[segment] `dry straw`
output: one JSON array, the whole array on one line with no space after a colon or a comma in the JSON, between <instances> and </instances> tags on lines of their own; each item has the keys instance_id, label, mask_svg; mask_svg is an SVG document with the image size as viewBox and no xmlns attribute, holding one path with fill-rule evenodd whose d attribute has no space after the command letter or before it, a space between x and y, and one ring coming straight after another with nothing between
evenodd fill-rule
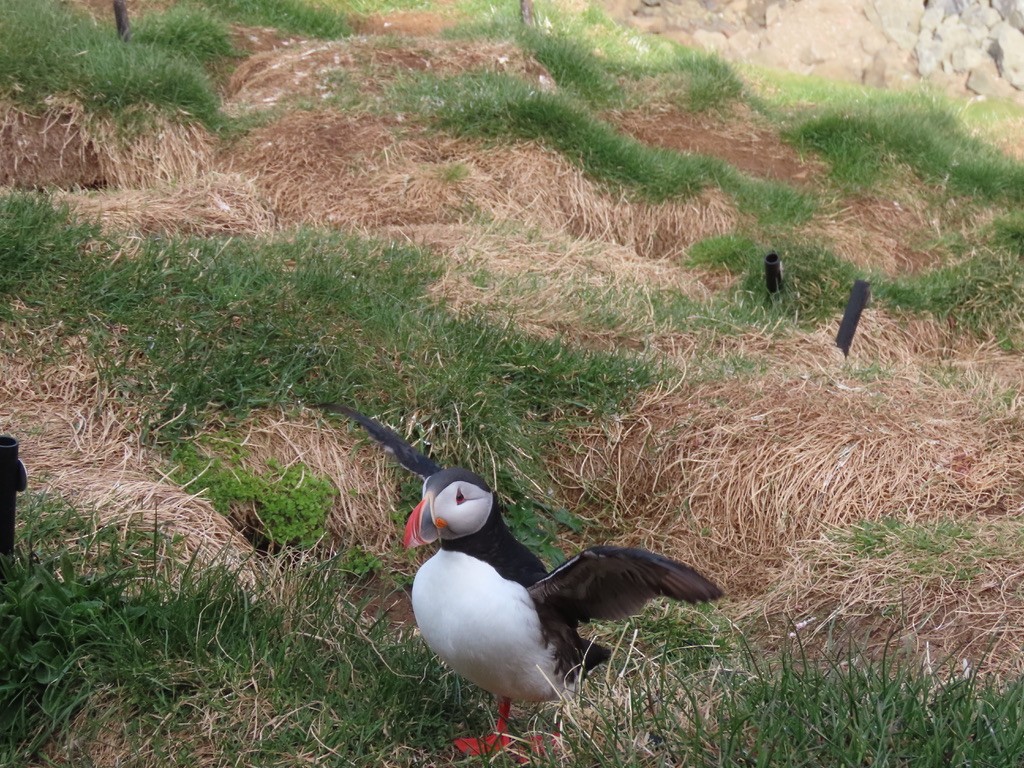
<instances>
[{"instance_id":1,"label":"dry straw","mask_svg":"<svg viewBox=\"0 0 1024 768\"><path fill-rule=\"evenodd\" d=\"M362 94L376 94L400 75L412 71L428 71L435 75L454 74L470 71L493 71L519 75L533 82L554 85L545 69L519 47L507 42L462 41L457 45L440 39L428 38L385 40L369 37L354 37L341 41L300 42L250 56L236 68L229 82L224 107L227 112L235 114L257 109L264 109L298 99L326 100L334 96L347 80L354 82Z\"/></svg>"},{"instance_id":2,"label":"dry straw","mask_svg":"<svg viewBox=\"0 0 1024 768\"><path fill-rule=\"evenodd\" d=\"M0 406L0 431L19 438L21 456L30 475L30 490L56 493L86 510L95 510L96 526L159 531L165 554L185 563L196 556L204 563L219 559L234 566L245 562L252 549L224 517L212 509L208 502L192 495L161 475L161 459L143 444L132 426L134 414L123 408L103 389L86 353L84 339L64 344L59 363L45 368L28 353L16 357L11 351L0 355L0 371L7 395ZM42 349L55 341L39 337L23 341ZM19 349L7 328L4 349Z\"/></svg>"},{"instance_id":3,"label":"dry straw","mask_svg":"<svg viewBox=\"0 0 1024 768\"><path fill-rule=\"evenodd\" d=\"M0 184L32 188L48 186L69 187L117 186L122 187L143 187L156 183L195 178L209 167L212 155L213 140L205 128L194 124L180 124L156 113L135 115L146 129L128 134L111 119L87 114L79 103L68 100L52 99L41 113L29 112L13 105L0 103Z\"/></svg>"},{"instance_id":4,"label":"dry straw","mask_svg":"<svg viewBox=\"0 0 1024 768\"><path fill-rule=\"evenodd\" d=\"M405 128L400 137L391 132L398 126L369 115L350 116L332 112L293 113L251 135L225 159L230 169L253 177L283 222L322 224L368 230L460 222L479 215L590 240L604 240L628 247L647 259L680 256L690 244L706 237L731 231L739 219L734 209L719 191L708 191L690 200L656 204L630 201L625 195L607 191L558 154L531 143L518 143L497 154L473 141L426 135L412 128Z\"/></svg>"},{"instance_id":5,"label":"dry straw","mask_svg":"<svg viewBox=\"0 0 1024 768\"><path fill-rule=\"evenodd\" d=\"M879 526L854 538L849 530L827 530L820 537L798 543L789 562L763 599L743 605L741 615L764 618L762 629L769 637L783 638L798 633L804 643L824 642L839 630L874 639L880 647L895 642L936 665L950 664L959 672L969 668L1018 675L1024 670L1020 649L1024 646L1024 576L1018 548L1024 534L1020 519L1024 506L1019 506L1010 518L952 520L949 532L925 525L915 529Z\"/></svg>"},{"instance_id":6,"label":"dry straw","mask_svg":"<svg viewBox=\"0 0 1024 768\"><path fill-rule=\"evenodd\" d=\"M977 405L965 395L933 385L896 380L864 387L820 377L724 382L649 392L628 418L578 430L554 456L554 471L574 508L585 500L606 514L601 520L616 539L669 551L717 577L732 596L762 594L788 560L791 546L828 528L890 517L912 522L961 516L1000 515L1019 506L1024 475L1024 436L1012 416L984 418Z\"/></svg>"},{"instance_id":7,"label":"dry straw","mask_svg":"<svg viewBox=\"0 0 1024 768\"><path fill-rule=\"evenodd\" d=\"M68 193L62 197L72 209L86 218L99 220L105 231L118 231L141 235L155 234L200 236L233 235L264 235L273 231L275 224L274 215L252 182L238 175L212 172L178 184L158 184L145 189L117 189L108 191Z\"/></svg>"}]
</instances>

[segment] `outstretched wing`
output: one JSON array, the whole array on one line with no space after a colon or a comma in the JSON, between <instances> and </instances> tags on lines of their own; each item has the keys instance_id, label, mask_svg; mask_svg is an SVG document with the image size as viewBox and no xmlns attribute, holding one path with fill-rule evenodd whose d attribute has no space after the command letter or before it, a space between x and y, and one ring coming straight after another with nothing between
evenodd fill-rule
<instances>
[{"instance_id":1,"label":"outstretched wing","mask_svg":"<svg viewBox=\"0 0 1024 768\"><path fill-rule=\"evenodd\" d=\"M327 403L320 403L317 407L327 411L343 415L359 423L368 433L375 440L389 453L393 455L402 466L425 479L440 471L441 467L415 449L394 431L374 420L344 405Z\"/></svg>"},{"instance_id":2,"label":"outstretched wing","mask_svg":"<svg viewBox=\"0 0 1024 768\"><path fill-rule=\"evenodd\" d=\"M705 602L719 598L723 593L716 585L689 567L665 557L644 550L609 546L597 546L583 551L531 586L529 592L537 604L553 608L569 623L584 622L594 619L620 619L635 614L651 599L662 596L693 603Z\"/></svg>"}]
</instances>

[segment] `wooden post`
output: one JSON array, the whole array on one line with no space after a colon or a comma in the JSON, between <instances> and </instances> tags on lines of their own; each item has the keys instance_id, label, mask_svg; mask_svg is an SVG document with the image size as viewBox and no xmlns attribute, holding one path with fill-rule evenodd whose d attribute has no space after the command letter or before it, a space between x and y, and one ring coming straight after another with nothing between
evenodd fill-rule
<instances>
[{"instance_id":1,"label":"wooden post","mask_svg":"<svg viewBox=\"0 0 1024 768\"><path fill-rule=\"evenodd\" d=\"M531 26L533 25L533 0L520 0L520 5L522 21L524 25Z\"/></svg>"},{"instance_id":2,"label":"wooden post","mask_svg":"<svg viewBox=\"0 0 1024 768\"><path fill-rule=\"evenodd\" d=\"M131 33L127 8L127 0L113 0L113 6L117 31L121 40L126 43L130 41Z\"/></svg>"}]
</instances>

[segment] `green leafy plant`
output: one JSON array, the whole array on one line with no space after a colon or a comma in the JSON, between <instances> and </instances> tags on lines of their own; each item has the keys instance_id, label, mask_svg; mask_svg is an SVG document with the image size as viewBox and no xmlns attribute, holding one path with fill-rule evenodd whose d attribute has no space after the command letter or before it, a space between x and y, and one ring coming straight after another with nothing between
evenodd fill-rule
<instances>
[{"instance_id":1,"label":"green leafy plant","mask_svg":"<svg viewBox=\"0 0 1024 768\"><path fill-rule=\"evenodd\" d=\"M230 514L237 505L251 504L262 527L260 534L276 547L289 546L310 547L323 536L328 510L337 490L330 482L315 475L305 465L298 463L285 467L274 461L268 462L268 472L256 473L241 466L240 453L228 459L203 456L193 445L185 444L175 449L171 457L179 466L174 475L197 491L205 491L216 509L223 514Z\"/></svg>"}]
</instances>

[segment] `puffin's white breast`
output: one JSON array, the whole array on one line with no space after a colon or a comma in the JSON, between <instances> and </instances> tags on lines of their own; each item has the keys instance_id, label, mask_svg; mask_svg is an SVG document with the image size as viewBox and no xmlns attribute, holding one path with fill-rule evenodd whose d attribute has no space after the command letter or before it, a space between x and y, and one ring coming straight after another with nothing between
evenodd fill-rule
<instances>
[{"instance_id":1,"label":"puffin's white breast","mask_svg":"<svg viewBox=\"0 0 1024 768\"><path fill-rule=\"evenodd\" d=\"M544 640L532 598L522 585L502 578L492 566L472 556L441 549L417 571L412 590L412 604L418 626L428 646L456 672L493 694L520 700L545 700L557 698L565 686L554 670L554 657Z\"/></svg>"}]
</instances>

